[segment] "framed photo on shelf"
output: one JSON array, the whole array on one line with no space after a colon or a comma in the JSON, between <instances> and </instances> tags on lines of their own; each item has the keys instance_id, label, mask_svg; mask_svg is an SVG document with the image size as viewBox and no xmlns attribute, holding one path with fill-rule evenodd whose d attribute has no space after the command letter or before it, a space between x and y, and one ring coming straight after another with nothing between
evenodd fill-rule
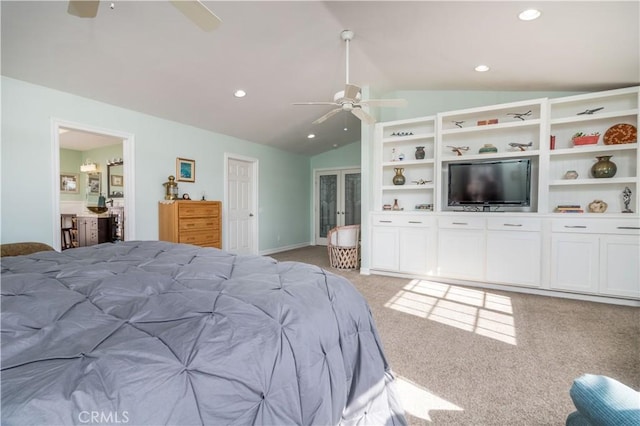
<instances>
[{"instance_id":1,"label":"framed photo on shelf","mask_svg":"<svg viewBox=\"0 0 640 426\"><path fill-rule=\"evenodd\" d=\"M79 193L78 184L78 179L79 175L76 173L60 173L60 193Z\"/></svg>"},{"instance_id":2,"label":"framed photo on shelf","mask_svg":"<svg viewBox=\"0 0 640 426\"><path fill-rule=\"evenodd\" d=\"M178 181L187 182L195 182L195 160L186 159L184 158L177 158L176 165L176 173Z\"/></svg>"},{"instance_id":3,"label":"framed photo on shelf","mask_svg":"<svg viewBox=\"0 0 640 426\"><path fill-rule=\"evenodd\" d=\"M121 175L111 175L111 179L110 184L112 186L123 186L123 176Z\"/></svg>"},{"instance_id":4,"label":"framed photo on shelf","mask_svg":"<svg viewBox=\"0 0 640 426\"><path fill-rule=\"evenodd\" d=\"M94 173L89 173L87 176L87 183L88 193L91 195L99 195L101 191L101 172L96 172Z\"/></svg>"}]
</instances>

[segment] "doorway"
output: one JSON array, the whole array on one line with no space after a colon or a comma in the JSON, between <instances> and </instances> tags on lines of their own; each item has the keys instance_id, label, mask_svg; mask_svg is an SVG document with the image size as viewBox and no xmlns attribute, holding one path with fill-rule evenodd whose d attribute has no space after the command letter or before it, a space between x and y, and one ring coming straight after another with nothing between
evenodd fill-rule
<instances>
[{"instance_id":1,"label":"doorway","mask_svg":"<svg viewBox=\"0 0 640 426\"><path fill-rule=\"evenodd\" d=\"M80 179L87 178L87 198L83 198L83 194L70 204L87 205L90 200L97 201L98 195L107 191L107 161L96 166L106 168L102 172L89 174L78 170L61 170L61 149L68 149L77 151L100 150L103 146L116 143L122 145L121 154L118 158L122 165L121 173L122 179L122 197L119 201L122 206L122 216L123 220L121 234L128 240L135 239L135 189L134 162L134 135L114 130L108 130L86 125L56 119L52 119L53 173L52 179L53 187L53 242L56 249L60 250L63 244L61 232L62 228L61 213L69 213L61 208L61 196L65 194L61 190L61 173L69 171L74 179ZM67 209L69 203L65 202L63 207ZM83 161L82 167L89 161Z\"/></svg>"},{"instance_id":2,"label":"doorway","mask_svg":"<svg viewBox=\"0 0 640 426\"><path fill-rule=\"evenodd\" d=\"M226 230L223 247L227 251L238 254L258 254L258 219L257 215L258 185L258 160L232 154L225 154L225 179L224 212L223 217L226 224Z\"/></svg>"},{"instance_id":3,"label":"doorway","mask_svg":"<svg viewBox=\"0 0 640 426\"><path fill-rule=\"evenodd\" d=\"M361 224L361 170L357 167L348 169L316 170L314 178L314 213L315 245L327 245L327 235L329 230L337 226Z\"/></svg>"}]
</instances>

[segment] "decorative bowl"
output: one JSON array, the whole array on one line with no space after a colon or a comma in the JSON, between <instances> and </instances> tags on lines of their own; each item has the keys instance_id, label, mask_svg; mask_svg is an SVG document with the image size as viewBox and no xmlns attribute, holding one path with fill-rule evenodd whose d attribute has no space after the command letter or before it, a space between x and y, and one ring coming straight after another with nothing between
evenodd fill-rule
<instances>
[{"instance_id":1,"label":"decorative bowl","mask_svg":"<svg viewBox=\"0 0 640 426\"><path fill-rule=\"evenodd\" d=\"M597 143L599 139L599 135L591 135L587 136L584 136L576 137L572 139L574 146L583 145L597 144Z\"/></svg>"},{"instance_id":2,"label":"decorative bowl","mask_svg":"<svg viewBox=\"0 0 640 426\"><path fill-rule=\"evenodd\" d=\"M87 206L87 209L94 213L101 214L101 213L105 213L108 209L107 207L91 206Z\"/></svg>"}]
</instances>

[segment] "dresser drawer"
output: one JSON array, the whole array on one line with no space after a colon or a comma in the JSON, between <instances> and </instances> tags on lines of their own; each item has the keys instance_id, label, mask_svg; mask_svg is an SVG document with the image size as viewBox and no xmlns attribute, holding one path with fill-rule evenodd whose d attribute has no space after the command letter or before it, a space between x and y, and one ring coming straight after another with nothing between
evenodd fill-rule
<instances>
[{"instance_id":1,"label":"dresser drawer","mask_svg":"<svg viewBox=\"0 0 640 426\"><path fill-rule=\"evenodd\" d=\"M178 226L180 232L196 230L204 230L202 229L217 230L219 227L219 221L214 218L181 218L179 222L179 228Z\"/></svg>"},{"instance_id":2,"label":"dresser drawer","mask_svg":"<svg viewBox=\"0 0 640 426\"><path fill-rule=\"evenodd\" d=\"M377 226L398 226L421 227L428 227L434 225L435 219L427 214L406 215L406 214L376 214L372 216L372 225Z\"/></svg>"},{"instance_id":3,"label":"dresser drawer","mask_svg":"<svg viewBox=\"0 0 640 426\"><path fill-rule=\"evenodd\" d=\"M181 232L179 238L179 242L182 243L198 245L207 245L212 246L215 244L219 243L219 238L217 233L212 231Z\"/></svg>"},{"instance_id":4,"label":"dresser drawer","mask_svg":"<svg viewBox=\"0 0 640 426\"><path fill-rule=\"evenodd\" d=\"M191 217L219 217L219 210L218 206L207 203L200 204L199 202L193 202L186 204L180 204L179 207L179 214L178 212L180 218Z\"/></svg>"}]
</instances>

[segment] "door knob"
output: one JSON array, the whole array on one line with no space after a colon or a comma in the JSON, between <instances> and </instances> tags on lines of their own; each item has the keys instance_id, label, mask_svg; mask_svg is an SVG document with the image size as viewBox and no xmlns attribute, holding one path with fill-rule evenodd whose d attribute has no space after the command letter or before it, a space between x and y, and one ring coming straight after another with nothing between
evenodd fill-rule
<instances>
[{"instance_id":1,"label":"door knob","mask_svg":"<svg viewBox=\"0 0 640 426\"><path fill-rule=\"evenodd\" d=\"M251 214L250 212L249 217L253 217L254 216L252 212Z\"/></svg>"}]
</instances>

